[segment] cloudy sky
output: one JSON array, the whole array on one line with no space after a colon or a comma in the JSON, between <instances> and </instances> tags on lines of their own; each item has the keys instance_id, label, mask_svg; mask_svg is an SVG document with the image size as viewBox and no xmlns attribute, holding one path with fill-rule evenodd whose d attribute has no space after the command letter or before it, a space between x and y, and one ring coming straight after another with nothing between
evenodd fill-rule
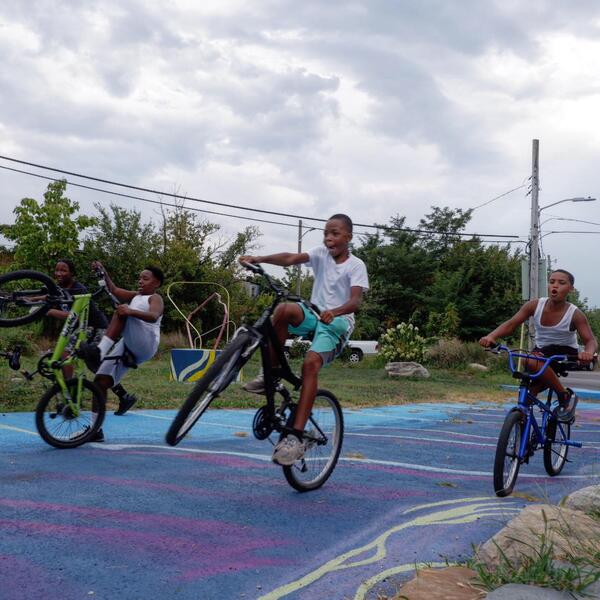
<instances>
[{"instance_id":1,"label":"cloudy sky","mask_svg":"<svg viewBox=\"0 0 600 600\"><path fill-rule=\"evenodd\" d=\"M521 185L516 191L476 210L469 232L528 236L531 213L526 181L531 173L532 138L540 139L540 206L577 196L599 196L600 130L597 117L600 95L600 5L594 0L573 2L498 0L398 0L312 1L170 0L37 1L4 0L0 5L0 155L169 192L175 191L214 201L322 218L343 210L360 223L384 223L397 213L412 227L434 206L472 208ZM600 227L563 218L600 223L600 201L593 203L564 203L543 212L544 251L575 273L581 294L600 307L600 280L595 266L600 235L550 231L599 231ZM0 169L0 221L11 222L13 208L24 195L40 199L48 182ZM263 252L295 250L296 230L281 225L261 225ZM91 212L93 202L111 202L110 197L73 188L67 194ZM210 216L230 236L250 221ZM120 204L141 209L148 219L157 218L152 205L112 199ZM321 242L315 230L304 237L305 248ZM20 167L0 159L0 166Z\"/></svg>"}]
</instances>

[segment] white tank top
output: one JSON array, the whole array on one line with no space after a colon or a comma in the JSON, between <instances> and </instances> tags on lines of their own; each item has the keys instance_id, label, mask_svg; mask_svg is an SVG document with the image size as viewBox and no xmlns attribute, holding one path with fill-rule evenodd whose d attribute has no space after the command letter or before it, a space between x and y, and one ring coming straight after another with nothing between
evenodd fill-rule
<instances>
[{"instance_id":1,"label":"white tank top","mask_svg":"<svg viewBox=\"0 0 600 600\"><path fill-rule=\"evenodd\" d=\"M567 346L578 349L577 336L576 332L570 330L572 317L577 308L574 304L569 303L566 311L559 323L554 326L542 326L541 319L544 308L548 300L547 296L538 299L537 306L533 317L536 335L535 334L536 346L540 348L551 345L558 345Z\"/></svg>"},{"instance_id":2,"label":"white tank top","mask_svg":"<svg viewBox=\"0 0 600 600\"><path fill-rule=\"evenodd\" d=\"M131 309L147 312L151 311L150 310L149 300L152 295L137 295L130 301L129 305ZM160 329L162 318L162 314L155 322L149 322L138 319L137 320L142 328L146 329L156 339L160 339Z\"/></svg>"}]
</instances>

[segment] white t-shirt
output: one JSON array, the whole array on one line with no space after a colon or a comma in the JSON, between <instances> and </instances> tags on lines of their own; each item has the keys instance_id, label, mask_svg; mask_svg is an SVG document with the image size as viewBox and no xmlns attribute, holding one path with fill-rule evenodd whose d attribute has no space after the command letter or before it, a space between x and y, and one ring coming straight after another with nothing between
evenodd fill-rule
<instances>
[{"instance_id":1,"label":"white t-shirt","mask_svg":"<svg viewBox=\"0 0 600 600\"><path fill-rule=\"evenodd\" d=\"M340 307L351 298L351 287L360 286L366 291L369 287L367 270L363 261L352 254L343 263L336 263L325 246L321 245L308 251L309 259L308 265L314 270L314 282L311 301L323 311ZM354 313L342 315L349 323L348 336L354 328Z\"/></svg>"}]
</instances>

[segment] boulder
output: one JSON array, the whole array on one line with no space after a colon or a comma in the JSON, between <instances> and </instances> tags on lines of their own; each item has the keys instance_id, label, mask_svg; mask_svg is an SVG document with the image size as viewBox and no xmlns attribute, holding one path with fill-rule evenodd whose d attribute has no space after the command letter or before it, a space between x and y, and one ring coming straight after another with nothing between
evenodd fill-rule
<instances>
[{"instance_id":1,"label":"boulder","mask_svg":"<svg viewBox=\"0 0 600 600\"><path fill-rule=\"evenodd\" d=\"M484 372L489 370L487 366L477 363L469 363L468 368L475 371L479 371Z\"/></svg>"},{"instance_id":2,"label":"boulder","mask_svg":"<svg viewBox=\"0 0 600 600\"><path fill-rule=\"evenodd\" d=\"M546 536L546 545L553 545L553 558L566 559L578 555L579 550L586 547L589 539L600 539L600 523L582 512L563 507L540 504L527 506L499 532L478 549L476 557L490 567L495 567L502 562L502 554L515 566L521 564L524 558L533 558L539 550L542 536Z\"/></svg>"},{"instance_id":3,"label":"boulder","mask_svg":"<svg viewBox=\"0 0 600 600\"><path fill-rule=\"evenodd\" d=\"M576 491L565 498L564 505L568 508L574 510L582 511L587 513L594 512L600 513L600 485L593 486L589 486Z\"/></svg>"},{"instance_id":4,"label":"boulder","mask_svg":"<svg viewBox=\"0 0 600 600\"><path fill-rule=\"evenodd\" d=\"M396 377L421 377L426 378L430 377L428 370L420 364L415 362L391 362L386 364L385 368L389 376Z\"/></svg>"},{"instance_id":5,"label":"boulder","mask_svg":"<svg viewBox=\"0 0 600 600\"><path fill-rule=\"evenodd\" d=\"M476 577L476 572L465 567L449 567L441 569L427 568L418 570L416 576L402 586L395 597L396 599L417 600L479 600L486 597L486 592L473 583Z\"/></svg>"}]
</instances>

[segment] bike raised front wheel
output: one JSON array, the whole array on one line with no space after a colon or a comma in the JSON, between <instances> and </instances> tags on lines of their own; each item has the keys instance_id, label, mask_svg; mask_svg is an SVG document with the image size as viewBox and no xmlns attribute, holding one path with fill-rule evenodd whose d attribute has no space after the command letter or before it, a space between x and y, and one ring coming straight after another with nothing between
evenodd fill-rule
<instances>
[{"instance_id":1,"label":"bike raised front wheel","mask_svg":"<svg viewBox=\"0 0 600 600\"><path fill-rule=\"evenodd\" d=\"M557 419L551 417L548 421L546 431L546 440L543 451L544 466L547 473L551 476L557 476L562 470L567 461L567 456L569 447L562 442L570 440L570 431L571 427L570 423L558 423Z\"/></svg>"},{"instance_id":2,"label":"bike raised front wheel","mask_svg":"<svg viewBox=\"0 0 600 600\"><path fill-rule=\"evenodd\" d=\"M304 458L289 466L283 466L283 472L289 484L297 490L301 492L314 490L322 486L332 474L338 460L342 445L344 428L342 410L337 399L331 392L324 390L318 390L310 416L304 430L303 441L306 445ZM294 416L293 411L287 424L292 425Z\"/></svg>"},{"instance_id":3,"label":"bike raised front wheel","mask_svg":"<svg viewBox=\"0 0 600 600\"><path fill-rule=\"evenodd\" d=\"M57 297L60 292L55 282L49 277L43 273L30 270L20 270L0 275L0 327L10 327L23 325L34 321L44 316L52 306L47 300L48 296Z\"/></svg>"},{"instance_id":4,"label":"bike raised front wheel","mask_svg":"<svg viewBox=\"0 0 600 600\"><path fill-rule=\"evenodd\" d=\"M210 367L205 374L195 385L174 419L165 437L167 443L173 446L177 445L190 430L206 410L214 399L234 380L242 367L251 356L242 356L245 350L253 339L248 333L242 332L231 341Z\"/></svg>"},{"instance_id":5,"label":"bike raised front wheel","mask_svg":"<svg viewBox=\"0 0 600 600\"><path fill-rule=\"evenodd\" d=\"M516 482L521 462L518 455L524 428L524 417L520 411L512 411L507 415L500 433L497 445L494 464L494 489L497 496L502 497L509 495L512 491Z\"/></svg>"},{"instance_id":6,"label":"bike raised front wheel","mask_svg":"<svg viewBox=\"0 0 600 600\"><path fill-rule=\"evenodd\" d=\"M35 419L37 428L40 435L48 444L61 449L77 447L93 439L95 435L102 425L106 410L105 401L97 387L91 382L87 380L82 380L81 394L78 395L78 378L67 380L66 384L70 397L70 402L57 382L41 398L36 409ZM92 408L97 415L96 419L92 423Z\"/></svg>"}]
</instances>

